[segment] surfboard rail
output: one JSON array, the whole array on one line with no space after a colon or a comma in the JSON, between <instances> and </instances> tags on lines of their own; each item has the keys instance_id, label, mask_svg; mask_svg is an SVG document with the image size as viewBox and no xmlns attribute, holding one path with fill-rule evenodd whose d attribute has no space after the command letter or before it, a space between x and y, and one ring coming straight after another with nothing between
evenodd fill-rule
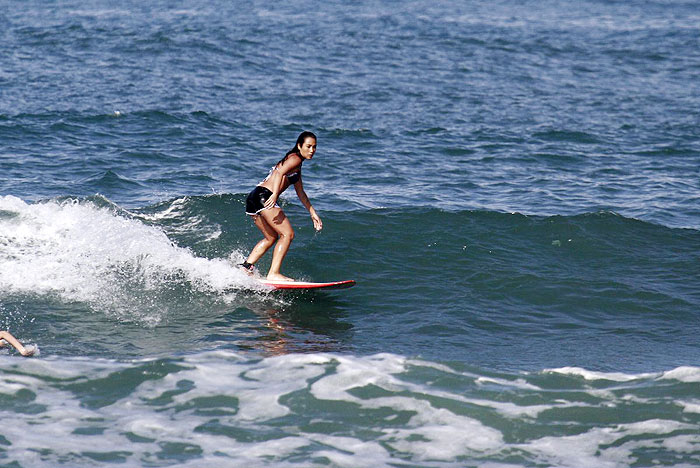
<instances>
[{"instance_id":1,"label":"surfboard rail","mask_svg":"<svg viewBox=\"0 0 700 468\"><path fill-rule=\"evenodd\" d=\"M275 289L286 290L300 290L323 289L344 289L352 287L356 284L356 280L347 280L327 282L288 281L272 281L261 278L260 282Z\"/></svg>"}]
</instances>

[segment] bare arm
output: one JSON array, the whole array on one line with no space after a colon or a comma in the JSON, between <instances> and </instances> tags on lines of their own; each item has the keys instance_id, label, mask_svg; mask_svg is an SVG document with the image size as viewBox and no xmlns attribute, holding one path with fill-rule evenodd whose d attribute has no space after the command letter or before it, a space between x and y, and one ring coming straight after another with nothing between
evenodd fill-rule
<instances>
[{"instance_id":1,"label":"bare arm","mask_svg":"<svg viewBox=\"0 0 700 468\"><path fill-rule=\"evenodd\" d=\"M28 356L33 354L33 351L28 350L12 335L6 331L0 331L0 339L4 340L18 350L22 356Z\"/></svg>"},{"instance_id":2,"label":"bare arm","mask_svg":"<svg viewBox=\"0 0 700 468\"><path fill-rule=\"evenodd\" d=\"M300 176L299 180L294 186L298 197L301 202L309 212L313 221L314 227L317 231L321 230L323 226L322 222L320 218L311 204L309 199L303 188L303 184L301 176Z\"/></svg>"}]
</instances>

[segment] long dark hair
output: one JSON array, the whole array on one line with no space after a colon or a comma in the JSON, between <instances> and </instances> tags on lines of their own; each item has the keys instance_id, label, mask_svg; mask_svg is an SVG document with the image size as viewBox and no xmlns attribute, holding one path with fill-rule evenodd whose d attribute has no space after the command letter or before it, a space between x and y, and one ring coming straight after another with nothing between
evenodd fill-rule
<instances>
[{"instance_id":1,"label":"long dark hair","mask_svg":"<svg viewBox=\"0 0 700 468\"><path fill-rule=\"evenodd\" d=\"M298 137L296 143L292 149L288 151L282 159L278 163L278 165L286 160L287 157L293 154L299 155L299 146L303 145L303 144L308 137L315 139L313 140L318 140L315 134L309 131L303 131Z\"/></svg>"}]
</instances>

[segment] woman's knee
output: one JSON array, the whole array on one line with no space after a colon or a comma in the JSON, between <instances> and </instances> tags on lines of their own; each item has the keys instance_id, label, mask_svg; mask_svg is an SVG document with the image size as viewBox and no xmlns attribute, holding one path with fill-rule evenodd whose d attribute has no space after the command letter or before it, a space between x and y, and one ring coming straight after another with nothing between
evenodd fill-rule
<instances>
[{"instance_id":1,"label":"woman's knee","mask_svg":"<svg viewBox=\"0 0 700 468\"><path fill-rule=\"evenodd\" d=\"M266 247L270 247L271 246L278 240L279 236L280 235L268 235L266 234L262 242L263 242Z\"/></svg>"},{"instance_id":2,"label":"woman's knee","mask_svg":"<svg viewBox=\"0 0 700 468\"><path fill-rule=\"evenodd\" d=\"M294 230L290 228L287 230L283 230L285 231L280 232L280 237L284 237L285 241L292 242L295 236Z\"/></svg>"}]
</instances>

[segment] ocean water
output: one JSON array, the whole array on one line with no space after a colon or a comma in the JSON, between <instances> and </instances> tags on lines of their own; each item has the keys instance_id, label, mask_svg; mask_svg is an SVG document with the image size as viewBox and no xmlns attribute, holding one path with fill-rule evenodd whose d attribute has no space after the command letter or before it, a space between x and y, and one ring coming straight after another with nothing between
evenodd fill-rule
<instances>
[{"instance_id":1,"label":"ocean water","mask_svg":"<svg viewBox=\"0 0 700 468\"><path fill-rule=\"evenodd\" d=\"M0 348L0 466L287 467L700 467L700 12L695 1L499 1L222 2L65 1L0 2L0 327L40 350L30 359ZM246 194L306 129L318 134L318 153L304 165L304 188L325 223L319 234L291 190L281 202L297 233L282 272L307 280L356 279L350 290L295 294L270 292L236 268L260 236L243 212Z\"/></svg>"}]
</instances>

